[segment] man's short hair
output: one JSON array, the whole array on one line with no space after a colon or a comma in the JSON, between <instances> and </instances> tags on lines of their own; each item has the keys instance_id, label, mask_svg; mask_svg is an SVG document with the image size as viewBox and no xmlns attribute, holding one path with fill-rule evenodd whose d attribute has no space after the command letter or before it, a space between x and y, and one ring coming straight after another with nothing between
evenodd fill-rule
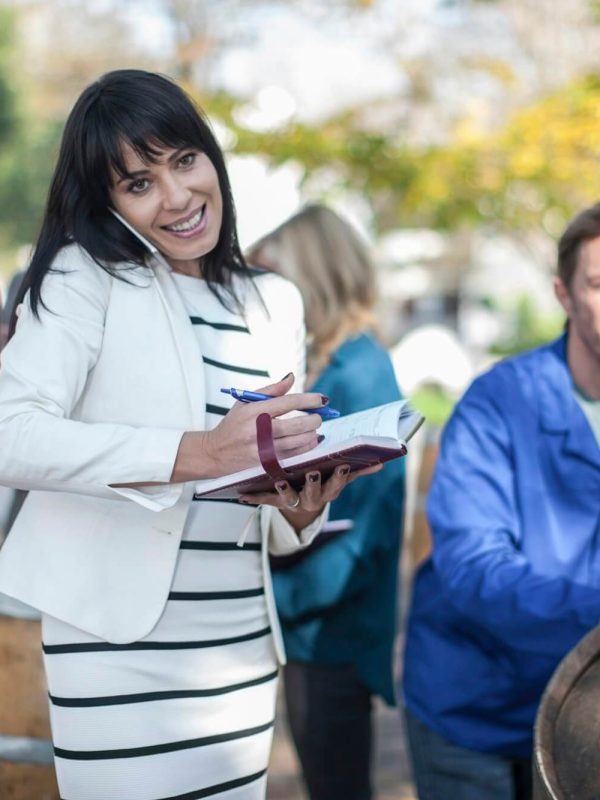
<instances>
[{"instance_id":1,"label":"man's short hair","mask_svg":"<svg viewBox=\"0 0 600 800\"><path fill-rule=\"evenodd\" d=\"M564 286L570 289L578 264L582 245L588 241L600 237L600 202L575 216L564 231L558 243L558 274Z\"/></svg>"}]
</instances>

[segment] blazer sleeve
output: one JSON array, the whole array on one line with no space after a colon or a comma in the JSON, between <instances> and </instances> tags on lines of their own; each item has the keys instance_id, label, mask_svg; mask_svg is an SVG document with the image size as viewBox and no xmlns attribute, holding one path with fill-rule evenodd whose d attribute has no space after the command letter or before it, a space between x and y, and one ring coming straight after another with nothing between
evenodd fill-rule
<instances>
[{"instance_id":1,"label":"blazer sleeve","mask_svg":"<svg viewBox=\"0 0 600 800\"><path fill-rule=\"evenodd\" d=\"M81 422L70 418L100 353L112 279L79 247L72 245L62 250L43 283L43 306L39 307L39 320L33 315L27 297L21 308L16 332L2 352L0 366L0 484L20 489L71 492L115 499L125 497L154 510L172 506L181 496L183 485L172 485L141 490L110 488L112 483L169 482L183 430L137 427L117 424Z\"/></svg>"}]
</instances>

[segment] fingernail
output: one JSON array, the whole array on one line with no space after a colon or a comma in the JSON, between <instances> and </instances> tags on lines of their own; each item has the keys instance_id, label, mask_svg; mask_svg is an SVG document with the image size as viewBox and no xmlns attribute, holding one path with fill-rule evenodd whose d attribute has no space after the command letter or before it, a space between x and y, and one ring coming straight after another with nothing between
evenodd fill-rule
<instances>
[{"instance_id":1,"label":"fingernail","mask_svg":"<svg viewBox=\"0 0 600 800\"><path fill-rule=\"evenodd\" d=\"M308 476L309 481L312 482L318 482L320 478L320 473L310 473Z\"/></svg>"},{"instance_id":2,"label":"fingernail","mask_svg":"<svg viewBox=\"0 0 600 800\"><path fill-rule=\"evenodd\" d=\"M290 377L293 373L292 372L288 372L287 374L283 376L284 377L280 379L280 382L285 380Z\"/></svg>"},{"instance_id":3,"label":"fingernail","mask_svg":"<svg viewBox=\"0 0 600 800\"><path fill-rule=\"evenodd\" d=\"M321 434L320 433L317 437L318 443L320 443L325 440L325 435Z\"/></svg>"},{"instance_id":4,"label":"fingernail","mask_svg":"<svg viewBox=\"0 0 600 800\"><path fill-rule=\"evenodd\" d=\"M329 398L326 396L322 395L321 397L322 405L327 405L329 402Z\"/></svg>"},{"instance_id":5,"label":"fingernail","mask_svg":"<svg viewBox=\"0 0 600 800\"><path fill-rule=\"evenodd\" d=\"M284 481L275 484L276 489L279 491L286 491L288 488L288 483Z\"/></svg>"}]
</instances>

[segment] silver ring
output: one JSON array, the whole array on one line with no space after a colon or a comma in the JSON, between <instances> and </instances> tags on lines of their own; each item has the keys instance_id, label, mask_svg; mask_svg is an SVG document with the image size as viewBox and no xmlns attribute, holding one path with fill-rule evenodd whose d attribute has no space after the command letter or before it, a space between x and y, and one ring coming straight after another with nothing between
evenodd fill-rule
<instances>
[{"instance_id":1,"label":"silver ring","mask_svg":"<svg viewBox=\"0 0 600 800\"><path fill-rule=\"evenodd\" d=\"M300 498L298 495L294 503L290 503L286 504L287 509L288 508L293 509L297 508L300 504Z\"/></svg>"}]
</instances>

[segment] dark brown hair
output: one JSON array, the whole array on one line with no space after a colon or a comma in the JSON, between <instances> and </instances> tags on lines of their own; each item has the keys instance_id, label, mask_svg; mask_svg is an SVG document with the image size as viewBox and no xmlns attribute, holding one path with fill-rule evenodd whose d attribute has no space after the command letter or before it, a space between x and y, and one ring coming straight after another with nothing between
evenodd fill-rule
<instances>
[{"instance_id":1,"label":"dark brown hair","mask_svg":"<svg viewBox=\"0 0 600 800\"><path fill-rule=\"evenodd\" d=\"M34 313L38 315L42 283L60 249L72 241L81 245L104 271L125 280L127 270L117 269L118 264L143 264L147 253L145 246L113 216L110 210L111 170L125 177L127 173L122 154L122 144L128 144L146 162L153 162L161 148L192 147L206 154L216 169L223 201L223 217L217 246L203 258L203 274L209 289L225 304L227 294L237 301L233 286L233 275L251 275L238 243L235 210L223 154L205 117L183 90L167 77L139 70L118 70L106 74L84 90L75 104L67 120L38 241L14 308L22 301L26 291L30 290L29 302ZM16 318L13 312L11 331L15 328Z\"/></svg>"},{"instance_id":2,"label":"dark brown hair","mask_svg":"<svg viewBox=\"0 0 600 800\"><path fill-rule=\"evenodd\" d=\"M565 288L569 291L578 265L582 245L591 240L600 237L600 202L575 216L564 231L558 243L558 274Z\"/></svg>"}]
</instances>

